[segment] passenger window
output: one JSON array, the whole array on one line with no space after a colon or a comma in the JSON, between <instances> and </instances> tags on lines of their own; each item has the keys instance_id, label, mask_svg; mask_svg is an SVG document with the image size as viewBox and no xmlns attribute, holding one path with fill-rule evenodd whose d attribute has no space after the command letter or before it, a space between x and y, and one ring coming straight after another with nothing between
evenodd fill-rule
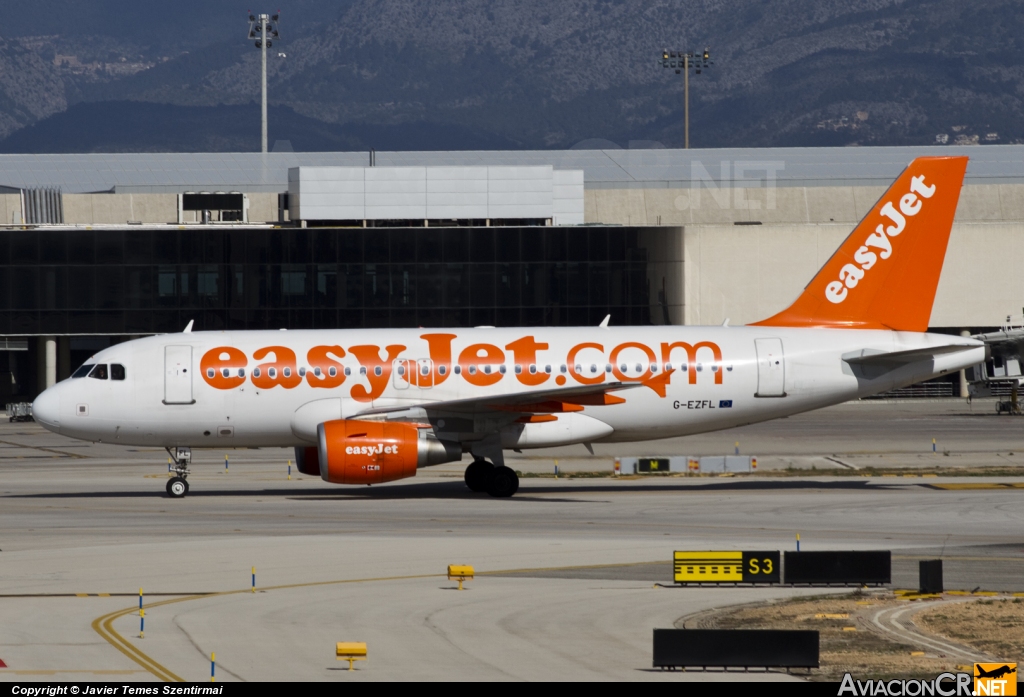
<instances>
[{"instance_id":1,"label":"passenger window","mask_svg":"<svg viewBox=\"0 0 1024 697\"><path fill-rule=\"evenodd\" d=\"M119 364L111 364L110 369L110 376L112 380L126 380L126 371L124 366Z\"/></svg>"},{"instance_id":2,"label":"passenger window","mask_svg":"<svg viewBox=\"0 0 1024 697\"><path fill-rule=\"evenodd\" d=\"M77 370L73 373L72 378L79 378L86 377L93 368L95 364L84 364Z\"/></svg>"},{"instance_id":3,"label":"passenger window","mask_svg":"<svg viewBox=\"0 0 1024 697\"><path fill-rule=\"evenodd\" d=\"M108 379L108 369L106 364L97 364L89 374L89 377L97 379L104 380Z\"/></svg>"}]
</instances>

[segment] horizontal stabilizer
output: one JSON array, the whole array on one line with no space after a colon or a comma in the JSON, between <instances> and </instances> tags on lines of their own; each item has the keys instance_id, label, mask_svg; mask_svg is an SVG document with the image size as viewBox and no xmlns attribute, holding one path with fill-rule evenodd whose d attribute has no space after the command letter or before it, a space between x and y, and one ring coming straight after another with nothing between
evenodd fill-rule
<instances>
[{"instance_id":1,"label":"horizontal stabilizer","mask_svg":"<svg viewBox=\"0 0 1024 697\"><path fill-rule=\"evenodd\" d=\"M977 349L979 344L954 344L891 352L872 351L870 348L842 355L842 359L852 365L889 364L906 364L930 359L936 356L962 352Z\"/></svg>"}]
</instances>

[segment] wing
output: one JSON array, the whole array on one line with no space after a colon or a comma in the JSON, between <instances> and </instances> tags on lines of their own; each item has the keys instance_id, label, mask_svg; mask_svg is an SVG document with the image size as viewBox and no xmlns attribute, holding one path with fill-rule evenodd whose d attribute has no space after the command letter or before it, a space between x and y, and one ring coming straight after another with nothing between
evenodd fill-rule
<instances>
[{"instance_id":1,"label":"wing","mask_svg":"<svg viewBox=\"0 0 1024 697\"><path fill-rule=\"evenodd\" d=\"M624 403L625 399L611 393L645 386L645 383L615 383L538 390L484 397L419 403L414 405L404 405L370 408L357 413L353 418L371 418L382 415L389 420L402 420L406 415L412 420L419 418L494 416L508 416L511 422L524 415L582 411L585 406L604 406Z\"/></svg>"}]
</instances>

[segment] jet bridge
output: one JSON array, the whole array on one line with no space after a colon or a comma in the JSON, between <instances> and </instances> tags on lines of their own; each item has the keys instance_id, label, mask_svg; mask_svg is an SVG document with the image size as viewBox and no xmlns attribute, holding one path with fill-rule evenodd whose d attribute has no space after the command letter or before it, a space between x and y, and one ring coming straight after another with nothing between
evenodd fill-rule
<instances>
[{"instance_id":1,"label":"jet bridge","mask_svg":"<svg viewBox=\"0 0 1024 697\"><path fill-rule=\"evenodd\" d=\"M997 331L974 335L973 338L986 342L988 357L985 362L969 368L965 371L971 397L986 397L990 396L1009 397L996 403L998 413L1022 414L1018 396L1019 389L1024 383L1024 371L1022 371L1022 357L1024 357L1024 314L1020 315L1008 315L1002 327Z\"/></svg>"}]
</instances>

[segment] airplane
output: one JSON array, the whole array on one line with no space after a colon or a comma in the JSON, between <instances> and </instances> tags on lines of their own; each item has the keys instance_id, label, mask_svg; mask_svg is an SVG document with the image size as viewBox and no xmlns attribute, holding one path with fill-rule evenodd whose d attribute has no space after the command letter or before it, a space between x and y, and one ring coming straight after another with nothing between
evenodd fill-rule
<instances>
[{"instance_id":1,"label":"airplane","mask_svg":"<svg viewBox=\"0 0 1024 697\"><path fill-rule=\"evenodd\" d=\"M34 418L52 432L87 441L166 448L176 464L166 492L175 499L187 495L192 448L294 447L299 471L338 484L376 484L414 476L419 468L473 457L464 474L468 489L501 498L514 495L520 486L516 473L504 463L504 452L574 444L621 443L698 434L788 416L887 391L985 362L986 346L975 339L926 332L967 164L967 157L920 157L905 169L789 308L748 326L611 326L607 318L597 327L200 331L151 336L111 346L95 354L70 377L44 391L33 403Z\"/></svg>"},{"instance_id":2,"label":"airplane","mask_svg":"<svg viewBox=\"0 0 1024 697\"><path fill-rule=\"evenodd\" d=\"M1004 665L991 671L987 671L976 664L976 673L975 677L980 678L991 678L996 679L1016 672L1016 667L1012 668L1008 665Z\"/></svg>"}]
</instances>

